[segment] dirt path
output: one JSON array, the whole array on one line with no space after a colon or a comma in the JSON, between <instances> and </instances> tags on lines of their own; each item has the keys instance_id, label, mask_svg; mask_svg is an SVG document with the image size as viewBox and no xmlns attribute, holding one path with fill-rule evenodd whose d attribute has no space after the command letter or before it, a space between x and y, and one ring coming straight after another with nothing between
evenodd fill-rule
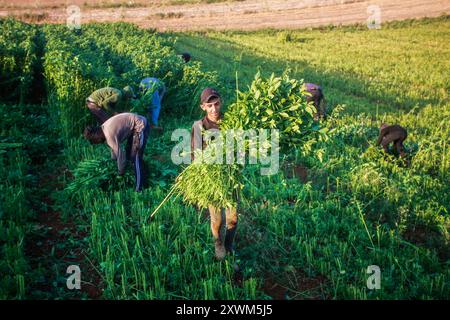
<instances>
[{"instance_id":1,"label":"dirt path","mask_svg":"<svg viewBox=\"0 0 450 320\"><path fill-rule=\"evenodd\" d=\"M369 5L378 5L381 21L401 20L410 18L431 17L438 16L444 13L450 13L450 0L406 0L402 1L380 0L372 1L354 0L247 0L243 1L222 2L209 4L195 4L171 5L163 4L158 1L152 1L150 5L143 7L97 8L91 6L85 7L81 1L74 2L80 4L81 14L81 23L93 22L122 21L132 22L140 26L148 28L154 28L160 31L180 31L212 29L217 30L252 30L266 28L298 28L334 24L366 23L373 14L368 12ZM43 3L41 8L34 6L27 7L19 5L30 1L18 0L15 8L7 8L0 6L0 16L13 15L35 22L65 23L68 17L67 8L64 0L47 0Z\"/></svg>"},{"instance_id":2,"label":"dirt path","mask_svg":"<svg viewBox=\"0 0 450 320\"><path fill-rule=\"evenodd\" d=\"M38 184L43 194L39 197L41 202L39 207L34 208L37 214L34 224L32 236L26 241L26 255L31 268L36 274L32 278L29 290L31 299L78 299L82 298L101 299L103 284L101 276L96 269L93 262L89 260L86 250L88 246L87 239L89 230L85 224L79 224L73 217L63 218L53 197L63 186L61 179L67 171L63 166L52 173L38 174ZM70 265L78 265L82 271L81 284L81 290L69 290L66 285L66 280L69 275L65 272Z\"/></svg>"}]
</instances>

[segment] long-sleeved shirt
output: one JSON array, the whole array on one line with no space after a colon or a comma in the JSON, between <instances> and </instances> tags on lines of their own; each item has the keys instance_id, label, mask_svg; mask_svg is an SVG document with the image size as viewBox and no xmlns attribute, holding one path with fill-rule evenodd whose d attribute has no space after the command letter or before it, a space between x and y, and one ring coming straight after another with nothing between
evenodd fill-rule
<instances>
[{"instance_id":1,"label":"long-sleeved shirt","mask_svg":"<svg viewBox=\"0 0 450 320\"><path fill-rule=\"evenodd\" d=\"M120 144L132 135L136 133L143 133L147 124L147 120L145 117L131 113L122 113L108 119L102 126L102 129L106 139L106 142L111 149L112 160L117 160L117 162L119 173L123 174L126 164L126 155L120 146Z\"/></svg>"},{"instance_id":2,"label":"long-sleeved shirt","mask_svg":"<svg viewBox=\"0 0 450 320\"><path fill-rule=\"evenodd\" d=\"M121 90L114 88L110 87L107 87L96 90L87 99L93 102L101 108L105 110L112 114L115 112L123 111L121 108L123 109L122 100L122 94Z\"/></svg>"}]
</instances>

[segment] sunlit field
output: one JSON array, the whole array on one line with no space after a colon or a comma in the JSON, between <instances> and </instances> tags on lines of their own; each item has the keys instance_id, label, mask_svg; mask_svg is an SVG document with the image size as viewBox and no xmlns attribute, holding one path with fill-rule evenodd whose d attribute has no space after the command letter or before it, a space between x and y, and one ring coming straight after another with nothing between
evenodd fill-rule
<instances>
[{"instance_id":1,"label":"sunlit field","mask_svg":"<svg viewBox=\"0 0 450 320\"><path fill-rule=\"evenodd\" d=\"M0 20L0 264L0 299L450 299L450 255L450 173L450 98L450 21L447 15L437 18L385 23L380 30L370 30L366 26L328 27L286 31L159 33L124 23L83 25L81 31L71 31L64 25L32 25L9 19ZM235 255L216 262L207 210L189 204L179 196L169 197L151 220L149 216L166 197L185 166L171 162L172 131L179 128L190 129L193 122L201 118L200 94L206 86L214 86L223 94L225 111L239 99L235 92L248 93L258 71L263 79L287 75L292 79L320 84L324 91L329 115L316 126L328 136L307 147L300 143L280 153L280 168L275 175L261 176L258 164L242 169L242 195ZM85 126L95 122L84 101L96 88L135 86L146 76L162 78L168 89L159 119L165 131L161 134L151 133L144 157L149 175L149 185L139 194L133 190L134 176L131 168L121 177L106 145L91 145L81 136ZM407 162L376 147L380 123L399 124L409 131L405 143ZM67 266L79 264L82 271L82 290L67 290ZM381 272L381 288L368 288L368 266L378 266ZM193 59L185 64L178 54L189 51ZM143 109L135 108L134 112L145 114Z\"/></svg>"}]
</instances>

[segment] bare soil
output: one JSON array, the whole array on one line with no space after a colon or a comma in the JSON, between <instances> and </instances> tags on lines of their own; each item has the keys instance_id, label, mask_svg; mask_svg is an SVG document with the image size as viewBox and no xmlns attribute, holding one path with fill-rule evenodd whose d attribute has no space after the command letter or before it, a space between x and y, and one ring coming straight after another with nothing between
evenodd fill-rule
<instances>
[{"instance_id":1,"label":"bare soil","mask_svg":"<svg viewBox=\"0 0 450 320\"><path fill-rule=\"evenodd\" d=\"M284 275L283 282L287 279L289 280L289 284L284 285L271 276L266 277L263 289L264 292L275 300L316 300L331 299L322 289L328 280L324 276L320 275L313 277L309 277L303 272L297 269L292 275Z\"/></svg>"},{"instance_id":2,"label":"bare soil","mask_svg":"<svg viewBox=\"0 0 450 320\"><path fill-rule=\"evenodd\" d=\"M231 1L213 3L172 5L166 1L110 1L111 5L103 1L94 1L75 0L69 2L79 6L81 15L81 23L122 21L131 22L146 28L152 28L162 31L234 30L252 30L269 28L290 29L328 25L345 25L357 23L367 23L373 17L369 7L374 1L354 0L259 0ZM69 17L67 1L61 0L44 0L38 1L16 0L13 4L0 0L0 17L11 15L30 22L43 23L65 23ZM379 0L375 3L379 8L381 24L386 21L438 16L450 12L450 0L405 0L401 1Z\"/></svg>"}]
</instances>

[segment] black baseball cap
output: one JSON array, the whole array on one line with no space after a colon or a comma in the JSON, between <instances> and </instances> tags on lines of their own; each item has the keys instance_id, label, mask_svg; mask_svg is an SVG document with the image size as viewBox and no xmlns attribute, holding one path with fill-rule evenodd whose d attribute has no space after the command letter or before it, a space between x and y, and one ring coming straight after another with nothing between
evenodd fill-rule
<instances>
[{"instance_id":1,"label":"black baseball cap","mask_svg":"<svg viewBox=\"0 0 450 320\"><path fill-rule=\"evenodd\" d=\"M220 94L213 88L208 87L204 89L201 95L201 104L209 102L212 98L219 98L220 100Z\"/></svg>"},{"instance_id":2,"label":"black baseball cap","mask_svg":"<svg viewBox=\"0 0 450 320\"><path fill-rule=\"evenodd\" d=\"M186 63L190 61L191 59L191 55L189 53L185 52L181 54L182 57Z\"/></svg>"}]
</instances>

